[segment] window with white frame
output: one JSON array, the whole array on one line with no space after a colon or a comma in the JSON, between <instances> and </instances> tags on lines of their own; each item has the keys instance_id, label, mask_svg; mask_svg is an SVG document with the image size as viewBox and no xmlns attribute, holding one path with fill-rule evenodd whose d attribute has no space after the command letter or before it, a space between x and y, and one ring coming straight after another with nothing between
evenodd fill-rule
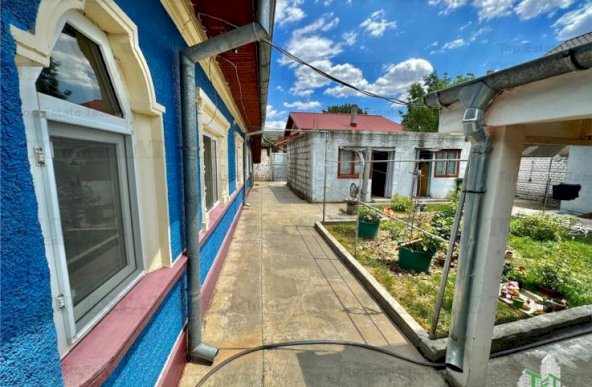
<instances>
[{"instance_id":1,"label":"window with white frame","mask_svg":"<svg viewBox=\"0 0 592 387\"><path fill-rule=\"evenodd\" d=\"M218 191L218 178L217 155L217 147L216 140L209 136L205 135L203 136L204 158L203 160L204 168L205 192L206 208L208 210L212 209L219 200Z\"/></svg>"},{"instance_id":2,"label":"window with white frame","mask_svg":"<svg viewBox=\"0 0 592 387\"><path fill-rule=\"evenodd\" d=\"M202 229L207 230L209 226L209 221L210 211L220 203L225 203L229 198L228 132L230 128L230 124L223 115L218 108L201 88L196 91L198 110L198 129L201 141L201 180L202 206L205 210L202 219Z\"/></svg>"},{"instance_id":3,"label":"window with white frame","mask_svg":"<svg viewBox=\"0 0 592 387\"><path fill-rule=\"evenodd\" d=\"M141 274L143 267L138 231L133 154L131 115L106 35L97 27L79 14L72 13L55 39L49 66L40 70L35 82L25 92L23 105L44 113L35 115L35 129L37 165L42 166L41 175L43 197L39 198L40 206L47 215L40 215L51 235L51 241L47 242L50 270L55 274L58 297L56 303L63 321L57 321L58 337L65 336L67 343L59 343L62 353L86 333L117 301Z\"/></svg>"},{"instance_id":4,"label":"window with white frame","mask_svg":"<svg viewBox=\"0 0 592 387\"><path fill-rule=\"evenodd\" d=\"M237 187L242 184L243 184L244 180L244 140L241 135L235 132L235 157L236 179L236 183Z\"/></svg>"}]
</instances>

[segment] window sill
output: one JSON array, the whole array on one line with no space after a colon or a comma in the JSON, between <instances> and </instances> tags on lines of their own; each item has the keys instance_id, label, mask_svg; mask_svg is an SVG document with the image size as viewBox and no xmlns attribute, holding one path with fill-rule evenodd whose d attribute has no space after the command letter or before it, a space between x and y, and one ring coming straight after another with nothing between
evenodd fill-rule
<instances>
[{"instance_id":1,"label":"window sill","mask_svg":"<svg viewBox=\"0 0 592 387\"><path fill-rule=\"evenodd\" d=\"M106 380L122 359L146 326L171 289L185 271L187 264L187 257L183 256L170 268L162 268L147 274L121 300L62 360L62 369L65 386L77 386L100 385Z\"/></svg>"},{"instance_id":2,"label":"window sill","mask_svg":"<svg viewBox=\"0 0 592 387\"><path fill-rule=\"evenodd\" d=\"M237 187L233 193L225 203L221 202L219 203L209 211L209 218L207 230L200 231L199 236L199 243L203 244L206 240L216 228L219 222L221 221L229 207L234 201L242 190L244 185L242 185Z\"/></svg>"}]
</instances>

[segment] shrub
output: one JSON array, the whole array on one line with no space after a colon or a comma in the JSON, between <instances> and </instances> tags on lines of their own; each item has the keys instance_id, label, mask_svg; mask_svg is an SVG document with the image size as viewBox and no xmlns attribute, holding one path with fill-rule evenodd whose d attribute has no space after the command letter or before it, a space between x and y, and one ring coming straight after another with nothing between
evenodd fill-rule
<instances>
[{"instance_id":1,"label":"shrub","mask_svg":"<svg viewBox=\"0 0 592 387\"><path fill-rule=\"evenodd\" d=\"M387 233L392 240L396 241L400 241L404 236L406 232L406 227L404 224L394 221L386 221L381 224L381 229Z\"/></svg>"},{"instance_id":2,"label":"shrub","mask_svg":"<svg viewBox=\"0 0 592 387\"><path fill-rule=\"evenodd\" d=\"M546 215L524 215L512 219L510 223L510 230L513 235L529 237L534 240L543 241L560 241L568 237L570 228L573 223L572 219L567 220L556 216Z\"/></svg>"},{"instance_id":3,"label":"shrub","mask_svg":"<svg viewBox=\"0 0 592 387\"><path fill-rule=\"evenodd\" d=\"M431 225L435 232L440 236L446 239L450 238L451 230L454 222L455 212L451 209L436 212L432 218Z\"/></svg>"},{"instance_id":4,"label":"shrub","mask_svg":"<svg viewBox=\"0 0 592 387\"><path fill-rule=\"evenodd\" d=\"M439 250L445 248L445 244L440 240L433 237L429 235L416 230L414 230L412 234L406 239L409 240L421 239L410 246L413 250L418 251L422 251L434 254ZM423 227L424 230L433 234L436 234L435 230L429 227ZM406 234L409 235L409 233Z\"/></svg>"},{"instance_id":5,"label":"shrub","mask_svg":"<svg viewBox=\"0 0 592 387\"><path fill-rule=\"evenodd\" d=\"M359 211L359 219L362 221L369 223L380 223L381 217L380 211L378 210L372 209L365 206L360 206Z\"/></svg>"},{"instance_id":6,"label":"shrub","mask_svg":"<svg viewBox=\"0 0 592 387\"><path fill-rule=\"evenodd\" d=\"M391 203L391 208L393 211L400 212L409 212L412 208L412 199L409 197L397 195L396 195L392 198Z\"/></svg>"}]
</instances>

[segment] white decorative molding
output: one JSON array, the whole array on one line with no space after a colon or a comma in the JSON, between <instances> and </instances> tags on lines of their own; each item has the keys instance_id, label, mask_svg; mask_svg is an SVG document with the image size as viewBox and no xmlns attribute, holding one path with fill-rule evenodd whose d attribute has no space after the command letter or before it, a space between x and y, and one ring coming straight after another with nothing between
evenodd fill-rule
<instances>
[{"instance_id":1,"label":"white decorative molding","mask_svg":"<svg viewBox=\"0 0 592 387\"><path fill-rule=\"evenodd\" d=\"M205 41L208 39L203 26L197 18L189 0L161 0L161 3L173 21L188 46L192 46ZM247 131L244 119L234 99L222 72L218 64L215 60L210 64L208 59L198 62L210 80L226 106L229 110L243 133Z\"/></svg>"}]
</instances>

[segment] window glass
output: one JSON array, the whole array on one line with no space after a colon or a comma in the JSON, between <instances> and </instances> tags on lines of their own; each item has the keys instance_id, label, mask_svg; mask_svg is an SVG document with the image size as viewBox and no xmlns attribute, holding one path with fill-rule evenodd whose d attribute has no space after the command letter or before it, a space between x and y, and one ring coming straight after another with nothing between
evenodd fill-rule
<instances>
[{"instance_id":1,"label":"window glass","mask_svg":"<svg viewBox=\"0 0 592 387\"><path fill-rule=\"evenodd\" d=\"M340 156L339 161L340 159L339 168L339 174L342 175L350 175L352 172L352 167L351 163L352 157L352 153L351 151L343 150L339 150L340 154Z\"/></svg>"},{"instance_id":2,"label":"window glass","mask_svg":"<svg viewBox=\"0 0 592 387\"><path fill-rule=\"evenodd\" d=\"M448 161L447 163L447 167L446 174L450 176L455 176L457 173L458 161ZM448 158L449 160L453 160L458 158L458 155L456 151L452 151L448 152Z\"/></svg>"},{"instance_id":3,"label":"window glass","mask_svg":"<svg viewBox=\"0 0 592 387\"><path fill-rule=\"evenodd\" d=\"M206 206L207 210L211 209L218 200L217 185L217 176L216 153L216 141L207 136L203 136L204 149L205 185Z\"/></svg>"},{"instance_id":4,"label":"window glass","mask_svg":"<svg viewBox=\"0 0 592 387\"><path fill-rule=\"evenodd\" d=\"M57 98L122 118L122 112L118 102L99 46L72 27L66 24L58 38L51 55L49 67L44 68L36 82L37 91Z\"/></svg>"},{"instance_id":5,"label":"window glass","mask_svg":"<svg viewBox=\"0 0 592 387\"><path fill-rule=\"evenodd\" d=\"M118 273L130 265L135 267L134 260L129 257L126 248L123 211L124 206L120 184L120 174L116 144L57 137L51 137L54 155L53 161L65 251L73 302L76 307L92 293ZM90 304L96 304L101 299L96 299ZM87 305L86 310L95 305Z\"/></svg>"}]
</instances>

